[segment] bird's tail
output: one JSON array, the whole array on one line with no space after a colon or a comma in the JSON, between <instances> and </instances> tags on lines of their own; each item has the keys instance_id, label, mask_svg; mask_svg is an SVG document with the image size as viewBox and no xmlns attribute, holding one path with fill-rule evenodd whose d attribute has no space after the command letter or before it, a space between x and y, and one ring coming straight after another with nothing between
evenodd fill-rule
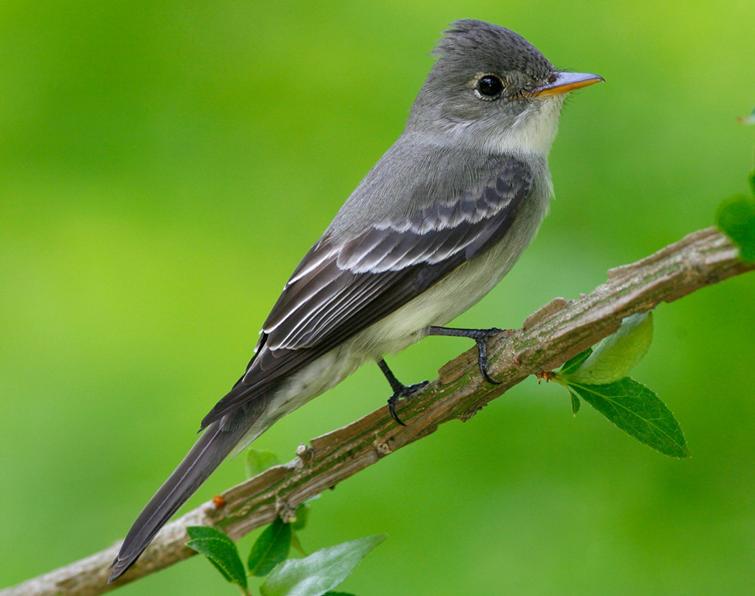
<instances>
[{"instance_id":1,"label":"bird's tail","mask_svg":"<svg viewBox=\"0 0 755 596\"><path fill-rule=\"evenodd\" d=\"M108 583L112 583L133 565L160 529L178 509L197 489L223 460L242 440L251 441L264 431L274 420L265 420L266 399L262 398L248 408L231 413L208 426L187 455L148 503L130 529L113 563Z\"/></svg>"}]
</instances>

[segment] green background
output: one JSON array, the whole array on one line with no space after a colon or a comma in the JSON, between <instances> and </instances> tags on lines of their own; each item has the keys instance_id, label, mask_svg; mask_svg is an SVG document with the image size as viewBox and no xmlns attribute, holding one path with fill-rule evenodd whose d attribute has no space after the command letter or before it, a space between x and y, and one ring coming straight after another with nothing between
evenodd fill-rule
<instances>
[{"instance_id":1,"label":"green background","mask_svg":"<svg viewBox=\"0 0 755 596\"><path fill-rule=\"evenodd\" d=\"M536 2L431 1L343 2L3 2L0 6L0 498L0 586L13 583L90 554L120 539L142 506L193 442L198 422L245 366L262 321L289 273L366 171L401 132L412 99L431 64L430 50L444 27L458 17L484 18L522 32L559 66L604 74L608 83L575 94L566 105L551 162L557 198L536 240L507 279L458 323L470 326L518 327L525 316L557 294L572 298L602 282L609 267L633 260L712 222L717 204L726 196L745 190L754 137L735 117L752 109L752 2ZM302 543L310 550L375 532L390 536L342 587L359 594L743 594L752 583L753 509L753 275L702 291L656 311L656 341L634 376L657 390L682 423L693 456L684 462L665 458L621 433L587 406L573 419L565 392L529 379L465 424L453 423L337 487L316 502ZM256 444L289 460L298 444L384 404L389 388L371 365L274 427ZM232 594L208 563L197 557L123 589L122 594ZM438 366L470 345L462 340L431 338L390 360L406 382L433 377ZM243 477L243 460L226 462L189 503L195 506Z\"/></svg>"}]
</instances>

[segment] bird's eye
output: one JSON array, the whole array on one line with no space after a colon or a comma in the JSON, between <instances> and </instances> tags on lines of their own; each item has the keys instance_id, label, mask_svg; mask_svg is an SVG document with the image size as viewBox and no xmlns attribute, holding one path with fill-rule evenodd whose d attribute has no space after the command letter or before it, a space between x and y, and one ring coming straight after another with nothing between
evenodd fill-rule
<instances>
[{"instance_id":1,"label":"bird's eye","mask_svg":"<svg viewBox=\"0 0 755 596\"><path fill-rule=\"evenodd\" d=\"M503 90L503 84L500 78L494 75L483 75L477 82L475 88L475 92L478 98L488 101L492 101L499 98Z\"/></svg>"}]
</instances>

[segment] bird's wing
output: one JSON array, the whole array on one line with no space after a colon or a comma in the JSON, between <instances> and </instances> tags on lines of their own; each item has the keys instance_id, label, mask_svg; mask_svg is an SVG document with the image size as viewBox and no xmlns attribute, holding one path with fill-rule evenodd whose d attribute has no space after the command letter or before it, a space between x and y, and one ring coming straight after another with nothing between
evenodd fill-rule
<instances>
[{"instance_id":1,"label":"bird's wing","mask_svg":"<svg viewBox=\"0 0 755 596\"><path fill-rule=\"evenodd\" d=\"M469 191L452 196L426 201L425 207L402 219L375 222L353 238L340 241L324 236L305 257L295 271L265 323L257 354L243 377L203 420L203 427L269 389L271 385L294 372L412 300L457 267L482 252L502 237L509 229L521 204L531 194L534 174L525 163L513 157L502 157L492 173Z\"/></svg>"}]
</instances>

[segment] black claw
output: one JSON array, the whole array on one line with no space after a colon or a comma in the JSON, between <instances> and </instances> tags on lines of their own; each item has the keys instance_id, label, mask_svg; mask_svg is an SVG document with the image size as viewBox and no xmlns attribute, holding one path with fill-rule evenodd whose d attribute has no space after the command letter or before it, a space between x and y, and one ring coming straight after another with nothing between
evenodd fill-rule
<instances>
[{"instance_id":1,"label":"black claw","mask_svg":"<svg viewBox=\"0 0 755 596\"><path fill-rule=\"evenodd\" d=\"M483 378L491 384L497 385L501 383L493 378L490 374L488 368L487 339L494 335L506 332L500 328L477 329L460 329L440 327L428 327L428 334L431 335L466 337L474 340L476 344L478 352L478 367Z\"/></svg>"},{"instance_id":2,"label":"black claw","mask_svg":"<svg viewBox=\"0 0 755 596\"><path fill-rule=\"evenodd\" d=\"M395 421L397 423L402 426L407 426L400 418L396 410L396 405L399 399L399 398L394 395L388 399L388 408L391 416Z\"/></svg>"},{"instance_id":3,"label":"black claw","mask_svg":"<svg viewBox=\"0 0 755 596\"><path fill-rule=\"evenodd\" d=\"M483 339L477 339L476 343L478 351L478 367L484 379L491 384L496 385L501 383L493 378L490 374L488 369L487 338Z\"/></svg>"},{"instance_id":4,"label":"black claw","mask_svg":"<svg viewBox=\"0 0 755 596\"><path fill-rule=\"evenodd\" d=\"M427 385L429 381L423 381L423 382L408 386L401 385L400 388L396 388L393 395L387 400L388 408L392 418L401 426L407 426L400 418L396 410L397 403L402 399L408 398L412 396Z\"/></svg>"},{"instance_id":5,"label":"black claw","mask_svg":"<svg viewBox=\"0 0 755 596\"><path fill-rule=\"evenodd\" d=\"M487 338L504 331L498 328L491 328L480 330L474 339L478 350L478 367L483 378L489 383L495 385L501 384L501 382L494 379L490 374L488 368Z\"/></svg>"}]
</instances>

